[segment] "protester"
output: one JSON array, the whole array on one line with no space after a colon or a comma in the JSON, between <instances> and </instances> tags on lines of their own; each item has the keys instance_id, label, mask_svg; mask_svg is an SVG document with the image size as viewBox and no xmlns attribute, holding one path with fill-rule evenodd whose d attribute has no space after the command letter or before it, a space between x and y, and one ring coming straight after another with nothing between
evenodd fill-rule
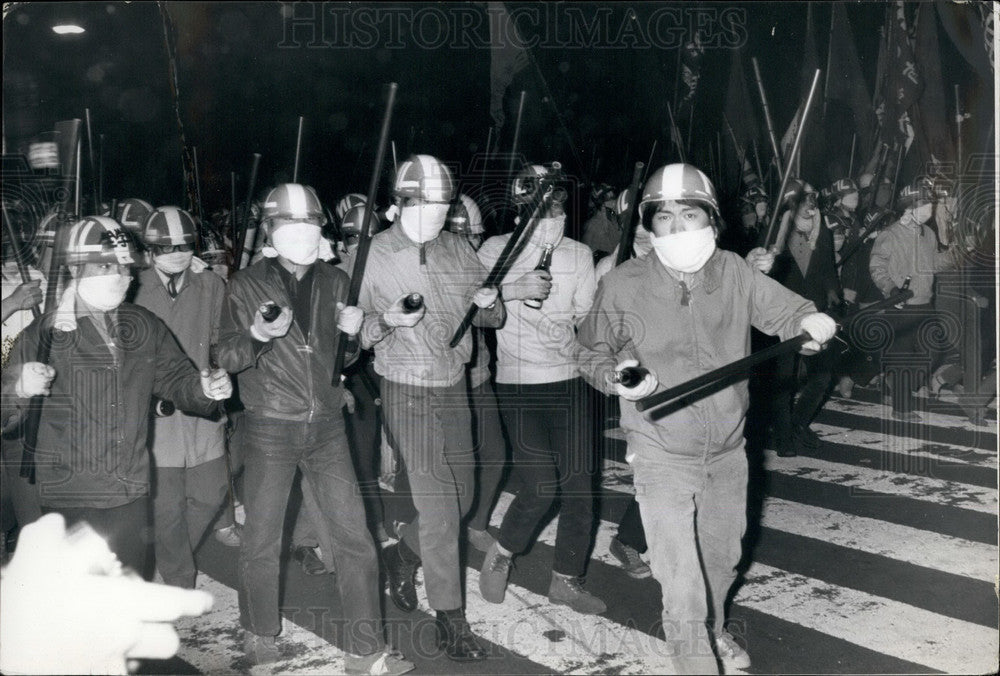
<instances>
[{"instance_id":1,"label":"protester","mask_svg":"<svg viewBox=\"0 0 1000 676\"><path fill-rule=\"evenodd\" d=\"M18 339L3 375L4 419L25 414L32 396L47 396L38 427L36 462L37 483L43 512L60 512L70 524L86 520L104 538L122 563L144 574L148 541L150 465L147 442L150 424L149 412L154 396L172 402L179 410L209 415L233 391L228 377L222 369L197 371L163 322L149 310L123 301L132 281L129 269L137 262L131 237L111 218L90 216L75 223L66 234L63 255L73 277L57 308L30 324ZM36 362L39 342L47 331L54 331L47 363Z\"/></svg>"},{"instance_id":2,"label":"protester","mask_svg":"<svg viewBox=\"0 0 1000 676\"><path fill-rule=\"evenodd\" d=\"M503 601L513 557L524 552L534 540L543 519L557 498L560 504L555 554L547 598L553 603L567 605L580 613L597 614L606 611L605 603L582 586L592 545L598 459L593 437L591 395L572 358L566 356L577 325L590 309L596 286L591 249L565 236L564 191L550 187L528 243L509 269L502 293L509 317L497 333L497 387L503 421L513 448L512 472L520 488L504 517L497 542L488 549L479 575L479 587L484 599L495 604ZM531 217L537 201L544 199L537 189L537 179L549 172L538 164L522 173L514 184L514 198L523 220ZM510 238L509 234L488 239L478 254L485 265L493 267ZM518 181L531 182L535 187L517 190ZM539 259L550 262L548 269L539 269Z\"/></svg>"},{"instance_id":3,"label":"protester","mask_svg":"<svg viewBox=\"0 0 1000 676\"><path fill-rule=\"evenodd\" d=\"M374 347L376 372L382 377L381 391L386 425L402 457L418 514L417 520L399 527L400 542L384 551L392 601L403 611L412 612L417 606L415 574L422 561L428 603L434 611L438 645L450 659L464 661L485 659L487 651L472 633L465 618L459 548L460 522L473 502L475 461L464 366L471 358L473 339L467 332L454 349L448 343L471 303L477 307L474 324L495 327L501 325L506 315L496 289L481 287L488 273L464 238L443 230L455 187L451 171L433 156L416 155L401 163L394 180L395 223L372 240L359 303L366 314L362 339L363 348ZM421 295L420 307L408 311L404 303L414 293Z\"/></svg>"},{"instance_id":4,"label":"protester","mask_svg":"<svg viewBox=\"0 0 1000 676\"><path fill-rule=\"evenodd\" d=\"M153 520L157 569L167 584L193 589L196 572L193 553L211 524L222 513L224 517L223 527L234 527L233 515L226 502L229 480L225 452L225 418L217 408L210 416L193 416L172 410L173 402L161 401L156 404L151 445L155 465L153 487ZM143 227L143 241L151 253L153 266L140 272L135 303L157 315L172 332L186 354L200 370L210 368L210 350L217 341L225 284L217 275L207 272L206 264L193 256L196 233L194 220L186 211L170 206L157 208L147 219Z\"/></svg>"},{"instance_id":5,"label":"protester","mask_svg":"<svg viewBox=\"0 0 1000 676\"><path fill-rule=\"evenodd\" d=\"M673 651L674 666L679 673L718 673L717 656L725 669L750 667L750 658L725 629L725 601L736 576L746 518L747 462L742 432L747 406L747 386L741 382L679 407L658 423L639 414L633 402L656 391L658 384L672 386L746 356L751 327L789 339L805 330L812 338L802 350L817 350L834 335L835 323L803 299L752 268L734 253L717 250L715 244L721 224L714 187L705 175L690 165L676 164L657 169L647 181L639 207L643 226L651 231L655 255L625 263L603 277L592 309L582 323L578 334L580 370L592 385L622 398L622 424L647 537L652 571L662 589L664 631ZM650 372L632 389L614 381L625 367L642 366ZM711 638L704 631L710 614L713 619Z\"/></svg>"},{"instance_id":6,"label":"protester","mask_svg":"<svg viewBox=\"0 0 1000 676\"><path fill-rule=\"evenodd\" d=\"M244 649L253 663L273 662L280 656L275 640L281 628L279 608L279 565L282 527L291 484L297 467L312 489L331 535L338 572L336 580L347 629L343 635L346 673L368 673L377 664L393 675L410 671L414 665L388 649L382 634L376 550L365 523L363 506L347 441L341 409L344 399L339 374L333 373L334 354L341 332L350 336L358 333L364 316L358 308L344 306L349 280L344 272L316 261L333 256L320 234L325 215L312 187L284 183L271 190L264 203L264 218L269 242L264 259L233 275L223 308L218 360L228 371L239 374L242 401L246 409L245 527L239 566L241 623L244 629ZM282 309L268 322L271 303Z\"/></svg>"}]
</instances>

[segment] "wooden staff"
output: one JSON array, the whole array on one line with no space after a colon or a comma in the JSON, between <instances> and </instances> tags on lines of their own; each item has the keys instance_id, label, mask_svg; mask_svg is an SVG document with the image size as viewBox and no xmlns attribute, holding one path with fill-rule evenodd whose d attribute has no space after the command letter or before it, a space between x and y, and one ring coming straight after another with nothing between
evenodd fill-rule
<instances>
[{"instance_id":1,"label":"wooden staff","mask_svg":"<svg viewBox=\"0 0 1000 676\"><path fill-rule=\"evenodd\" d=\"M372 236L370 227L374 214L374 209L379 179L382 172L382 167L389 139L390 126L398 87L397 83L391 82L388 86L386 107L384 112L378 145L367 194L358 246L355 256L355 261L347 297L345 301L345 306L357 306ZM333 372L333 386L340 385L348 341L352 339L342 332L338 332Z\"/></svg>"},{"instance_id":2,"label":"wooden staff","mask_svg":"<svg viewBox=\"0 0 1000 676\"><path fill-rule=\"evenodd\" d=\"M231 171L231 201L230 224L230 240L233 244L233 249L235 249L235 245L237 234L237 226L236 219L237 215L236 178L236 172Z\"/></svg>"},{"instance_id":3,"label":"wooden staff","mask_svg":"<svg viewBox=\"0 0 1000 676\"><path fill-rule=\"evenodd\" d=\"M784 173L781 160L781 155L773 125L769 107L760 72L759 65L755 56L751 59L762 104L766 125L774 156L774 161L780 174Z\"/></svg>"},{"instance_id":4,"label":"wooden staff","mask_svg":"<svg viewBox=\"0 0 1000 676\"><path fill-rule=\"evenodd\" d=\"M674 144L676 145L681 162L685 164L686 160L685 151L681 140L679 131L675 123L671 105L667 102L667 107L669 122L671 129L671 137Z\"/></svg>"},{"instance_id":5,"label":"wooden staff","mask_svg":"<svg viewBox=\"0 0 1000 676\"><path fill-rule=\"evenodd\" d=\"M298 176L300 161L301 146L303 130L304 116L299 117L294 165L293 174L293 179L292 183L298 183Z\"/></svg>"},{"instance_id":6,"label":"wooden staff","mask_svg":"<svg viewBox=\"0 0 1000 676\"><path fill-rule=\"evenodd\" d=\"M635 226L633 226L634 215L636 211L636 205L638 201L642 178L644 171L644 166L642 162L635 162L632 181L628 189L629 203L626 212L621 217L622 229L616 259L616 266L631 258L634 238Z\"/></svg>"},{"instance_id":7,"label":"wooden staff","mask_svg":"<svg viewBox=\"0 0 1000 676\"><path fill-rule=\"evenodd\" d=\"M104 168L103 158L104 156L104 134L99 134L99 161L98 184L98 198L99 204L103 204L103 190ZM110 212L113 219L114 217L114 212Z\"/></svg>"},{"instance_id":8,"label":"wooden staff","mask_svg":"<svg viewBox=\"0 0 1000 676\"><path fill-rule=\"evenodd\" d=\"M853 167L854 161L857 136L856 131L852 136L852 142L850 155L848 177L853 177Z\"/></svg>"},{"instance_id":9,"label":"wooden staff","mask_svg":"<svg viewBox=\"0 0 1000 676\"><path fill-rule=\"evenodd\" d=\"M92 139L92 133L90 113L89 107L85 111L85 117L87 132L88 148L89 152L88 154L91 172L92 192L94 203L93 213L99 214L101 205L99 200L98 179L96 168L94 150Z\"/></svg>"},{"instance_id":10,"label":"wooden staff","mask_svg":"<svg viewBox=\"0 0 1000 676\"><path fill-rule=\"evenodd\" d=\"M193 147L193 159L195 188L196 210L198 217L198 225L196 229L194 245L196 257L201 255L200 246L201 231L204 223L204 218L202 206L202 201L200 185L200 171L198 162L197 147Z\"/></svg>"},{"instance_id":11,"label":"wooden staff","mask_svg":"<svg viewBox=\"0 0 1000 676\"><path fill-rule=\"evenodd\" d=\"M653 156L654 156L657 144L658 139L654 139L653 143L648 160L644 168L642 176L640 182L644 182L647 171L648 173L648 169L652 164Z\"/></svg>"},{"instance_id":12,"label":"wooden staff","mask_svg":"<svg viewBox=\"0 0 1000 676\"><path fill-rule=\"evenodd\" d=\"M791 167L794 166L796 157L799 151L804 130L807 124L811 107L822 70L816 69L813 79L803 110L799 126L797 130L786 170L782 174L782 180L776 196L774 206L763 247L768 248L774 243L771 238L776 224L782 196L791 173Z\"/></svg>"},{"instance_id":13,"label":"wooden staff","mask_svg":"<svg viewBox=\"0 0 1000 676\"><path fill-rule=\"evenodd\" d=\"M526 91L522 90L520 93L518 109L513 140L510 160L508 168L508 179L513 179L515 164L518 148L524 108L526 96Z\"/></svg>"},{"instance_id":14,"label":"wooden staff","mask_svg":"<svg viewBox=\"0 0 1000 676\"><path fill-rule=\"evenodd\" d=\"M540 198L530 218L522 220L515 228L496 262L481 287L498 287L505 277L509 269L529 239L537 223L538 217L549 200L548 190L554 181L554 175L560 167L558 163L554 161L551 174L547 175L540 180L536 193ZM459 345L464 335L471 325L473 319L479 308L475 303L471 303L464 318L455 332L449 344L453 349Z\"/></svg>"},{"instance_id":15,"label":"wooden staff","mask_svg":"<svg viewBox=\"0 0 1000 676\"><path fill-rule=\"evenodd\" d=\"M739 376L740 378L756 365L782 355L798 351L803 345L813 339L807 332L757 352L662 391L648 396L636 402L636 409L642 413L689 396L729 378ZM913 296L913 291L904 288L900 293L866 308L852 317L840 330L848 329L860 318L904 302ZM672 412L673 406L666 406L649 414L649 418L655 422Z\"/></svg>"},{"instance_id":16,"label":"wooden staff","mask_svg":"<svg viewBox=\"0 0 1000 676\"><path fill-rule=\"evenodd\" d=\"M246 241L250 212L261 155L254 152L247 195L244 207L242 225L234 253L233 270L239 270L241 266L243 253Z\"/></svg>"}]
</instances>

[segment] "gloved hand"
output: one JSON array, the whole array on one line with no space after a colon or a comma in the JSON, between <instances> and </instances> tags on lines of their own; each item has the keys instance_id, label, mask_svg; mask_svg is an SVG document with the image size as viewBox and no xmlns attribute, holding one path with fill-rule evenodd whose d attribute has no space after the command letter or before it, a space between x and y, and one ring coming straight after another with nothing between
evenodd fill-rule
<instances>
[{"instance_id":1,"label":"gloved hand","mask_svg":"<svg viewBox=\"0 0 1000 676\"><path fill-rule=\"evenodd\" d=\"M844 300L848 303L855 303L857 298L857 290L845 288L843 291L844 295Z\"/></svg>"},{"instance_id":2,"label":"gloved hand","mask_svg":"<svg viewBox=\"0 0 1000 676\"><path fill-rule=\"evenodd\" d=\"M812 338L801 347L800 352L804 354L814 354L822 350L826 343L833 338L837 330L836 322L826 314L817 312L804 316L800 322L800 329L808 334Z\"/></svg>"},{"instance_id":3,"label":"gloved hand","mask_svg":"<svg viewBox=\"0 0 1000 676\"><path fill-rule=\"evenodd\" d=\"M287 334L293 319L293 314L291 308L287 307L283 307L277 318L270 322L265 321L262 313L268 306L263 304L255 313L250 332L253 338L261 342L268 342L275 338L279 338Z\"/></svg>"},{"instance_id":4,"label":"gloved hand","mask_svg":"<svg viewBox=\"0 0 1000 676\"><path fill-rule=\"evenodd\" d=\"M343 406L346 407L348 413L353 415L356 411L356 399L352 393L345 386L343 389Z\"/></svg>"},{"instance_id":5,"label":"gloved hand","mask_svg":"<svg viewBox=\"0 0 1000 676\"><path fill-rule=\"evenodd\" d=\"M364 311L355 306L346 306L341 302L337 302L336 307L338 313L337 328L344 333L350 336L355 336L360 331L364 318Z\"/></svg>"},{"instance_id":6,"label":"gloved hand","mask_svg":"<svg viewBox=\"0 0 1000 676\"><path fill-rule=\"evenodd\" d=\"M27 310L40 304L43 299L43 293L40 287L41 280L31 280L18 286L11 295L4 300L4 304L9 304L19 310Z\"/></svg>"},{"instance_id":7,"label":"gloved hand","mask_svg":"<svg viewBox=\"0 0 1000 676\"><path fill-rule=\"evenodd\" d=\"M416 325L424 316L426 312L426 304L421 305L419 309L411 312L407 312L404 307L404 302L410 294L406 293L398 298L383 314L382 317L385 323L392 327L411 327Z\"/></svg>"},{"instance_id":8,"label":"gloved hand","mask_svg":"<svg viewBox=\"0 0 1000 676\"><path fill-rule=\"evenodd\" d=\"M15 386L15 392L18 397L27 399L36 396L48 396L50 392L50 386L56 374L55 370L51 366L38 362L27 362L21 365L21 374Z\"/></svg>"},{"instance_id":9,"label":"gloved hand","mask_svg":"<svg viewBox=\"0 0 1000 676\"><path fill-rule=\"evenodd\" d=\"M542 270L531 270L514 281L502 284L504 300L522 300L533 299L544 300L549 296L552 286L552 278L550 273Z\"/></svg>"},{"instance_id":10,"label":"gloved hand","mask_svg":"<svg viewBox=\"0 0 1000 676\"><path fill-rule=\"evenodd\" d=\"M14 558L4 571L0 587L0 644L0 669L5 673L87 673L126 674L136 658L166 659L174 655L181 644L172 623L180 616L198 616L212 608L212 596L204 592L145 582L136 576L128 574L104 540L88 526L74 526L67 534L63 515L51 513L22 528Z\"/></svg>"},{"instance_id":11,"label":"gloved hand","mask_svg":"<svg viewBox=\"0 0 1000 676\"><path fill-rule=\"evenodd\" d=\"M621 397L629 401L636 401L645 397L653 393L656 389L658 385L658 380L654 372L650 370L640 383L634 387L626 387L620 382L614 384L616 393ZM627 359L618 363L615 368L616 373L621 371L627 367L635 367L639 366L639 361L632 359Z\"/></svg>"},{"instance_id":12,"label":"gloved hand","mask_svg":"<svg viewBox=\"0 0 1000 676\"><path fill-rule=\"evenodd\" d=\"M212 370L205 369L200 372L202 392L207 398L219 401L227 399L232 395L232 382L227 372L220 368Z\"/></svg>"},{"instance_id":13,"label":"gloved hand","mask_svg":"<svg viewBox=\"0 0 1000 676\"><path fill-rule=\"evenodd\" d=\"M474 294L472 300L475 305L481 309L487 309L495 304L499 295L499 291L497 288L489 287L480 287Z\"/></svg>"},{"instance_id":14,"label":"gloved hand","mask_svg":"<svg viewBox=\"0 0 1000 676\"><path fill-rule=\"evenodd\" d=\"M775 260L775 254L771 251L766 250L762 247L757 247L748 252L745 259L748 264L752 267L764 274L768 274L772 268Z\"/></svg>"}]
</instances>

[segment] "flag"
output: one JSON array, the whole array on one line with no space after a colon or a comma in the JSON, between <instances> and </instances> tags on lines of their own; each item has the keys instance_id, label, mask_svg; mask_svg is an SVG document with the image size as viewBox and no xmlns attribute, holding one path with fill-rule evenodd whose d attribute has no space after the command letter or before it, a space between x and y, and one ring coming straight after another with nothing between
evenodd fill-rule
<instances>
[{"instance_id":1,"label":"flag","mask_svg":"<svg viewBox=\"0 0 1000 676\"><path fill-rule=\"evenodd\" d=\"M948 113L937 33L937 13L933 3L920 4L916 28L915 51L917 70L924 84L920 97L914 104L913 117L915 125L917 147L921 164L928 169L934 168L940 172L942 163L954 162L954 148L950 131L952 127Z\"/></svg>"},{"instance_id":2,"label":"flag","mask_svg":"<svg viewBox=\"0 0 1000 676\"><path fill-rule=\"evenodd\" d=\"M530 54L503 2L489 2L490 39L491 63L490 69L491 87L490 112L498 128L502 127L505 121L503 101L506 91L517 74L530 64Z\"/></svg>"},{"instance_id":3,"label":"flag","mask_svg":"<svg viewBox=\"0 0 1000 676\"><path fill-rule=\"evenodd\" d=\"M865 86L865 82L855 44L854 35L843 5L836 3L831 6L832 15L827 80L825 97L828 102L839 102L846 110L845 121L849 122L849 131L857 136L857 148L867 149L872 146L874 139L872 104L871 98ZM840 133L842 142L846 130L837 118L839 112L834 105L829 118L824 121L828 131ZM830 145L834 148L842 147L843 143Z\"/></svg>"},{"instance_id":4,"label":"flag","mask_svg":"<svg viewBox=\"0 0 1000 676\"><path fill-rule=\"evenodd\" d=\"M731 143L725 145L732 148L735 154L734 164L739 167L741 161L740 173L744 184L749 185L755 182L759 183L761 179L749 164L751 146L760 136L757 118L753 104L751 100L742 58L741 50L733 50L732 54L723 119L724 125L723 133Z\"/></svg>"},{"instance_id":5,"label":"flag","mask_svg":"<svg viewBox=\"0 0 1000 676\"><path fill-rule=\"evenodd\" d=\"M784 165L787 169L791 153L795 138L798 133L798 129L800 125L805 101L800 104L793 118L781 139L779 146L782 154ZM799 173L798 168L794 168L791 172L790 176L797 177Z\"/></svg>"}]
</instances>

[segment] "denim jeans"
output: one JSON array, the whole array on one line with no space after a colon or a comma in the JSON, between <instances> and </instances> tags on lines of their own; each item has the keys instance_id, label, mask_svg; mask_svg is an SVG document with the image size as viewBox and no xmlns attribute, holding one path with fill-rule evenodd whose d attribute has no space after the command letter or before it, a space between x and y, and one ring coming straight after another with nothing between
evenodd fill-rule
<instances>
[{"instance_id":1,"label":"denim jeans","mask_svg":"<svg viewBox=\"0 0 1000 676\"><path fill-rule=\"evenodd\" d=\"M424 387L400 384L383 379L382 390L385 420L405 465L413 501L418 513L417 519L401 529L402 538L409 548L420 555L429 605L436 610L453 610L463 607L462 576L459 555L459 529L462 518L469 510L475 496L475 457L472 444L471 417L464 379L449 387Z\"/></svg>"},{"instance_id":2,"label":"denim jeans","mask_svg":"<svg viewBox=\"0 0 1000 676\"><path fill-rule=\"evenodd\" d=\"M543 519L556 499L561 502L552 571L564 575L577 577L585 574L591 546L595 509L596 451L593 440L588 387L581 378L552 383L521 385L501 383L497 385L502 417L513 448L512 472L520 487L503 520L499 538L500 545L514 553L525 552L543 525Z\"/></svg>"},{"instance_id":3,"label":"denim jeans","mask_svg":"<svg viewBox=\"0 0 1000 676\"><path fill-rule=\"evenodd\" d=\"M383 649L378 568L374 542L366 526L364 510L341 418L311 423L279 420L248 413L246 417L245 498L246 519L239 568L241 583L239 597L242 626L257 635L274 636L280 632L279 597L279 561L285 512L296 468L301 469L304 482L309 484L324 517L329 521L345 630L342 649L355 655L367 655Z\"/></svg>"},{"instance_id":4,"label":"denim jeans","mask_svg":"<svg viewBox=\"0 0 1000 676\"><path fill-rule=\"evenodd\" d=\"M662 590L664 632L679 673L718 673L716 661L706 630L709 620L716 637L722 633L725 620L725 600L736 577L736 567L741 557L741 539L746 528L747 459L743 448L703 462L698 458L682 461L673 460L665 451L647 446L638 450L631 461L639 506L645 530L652 572ZM635 447L630 438L630 452Z\"/></svg>"}]
</instances>

